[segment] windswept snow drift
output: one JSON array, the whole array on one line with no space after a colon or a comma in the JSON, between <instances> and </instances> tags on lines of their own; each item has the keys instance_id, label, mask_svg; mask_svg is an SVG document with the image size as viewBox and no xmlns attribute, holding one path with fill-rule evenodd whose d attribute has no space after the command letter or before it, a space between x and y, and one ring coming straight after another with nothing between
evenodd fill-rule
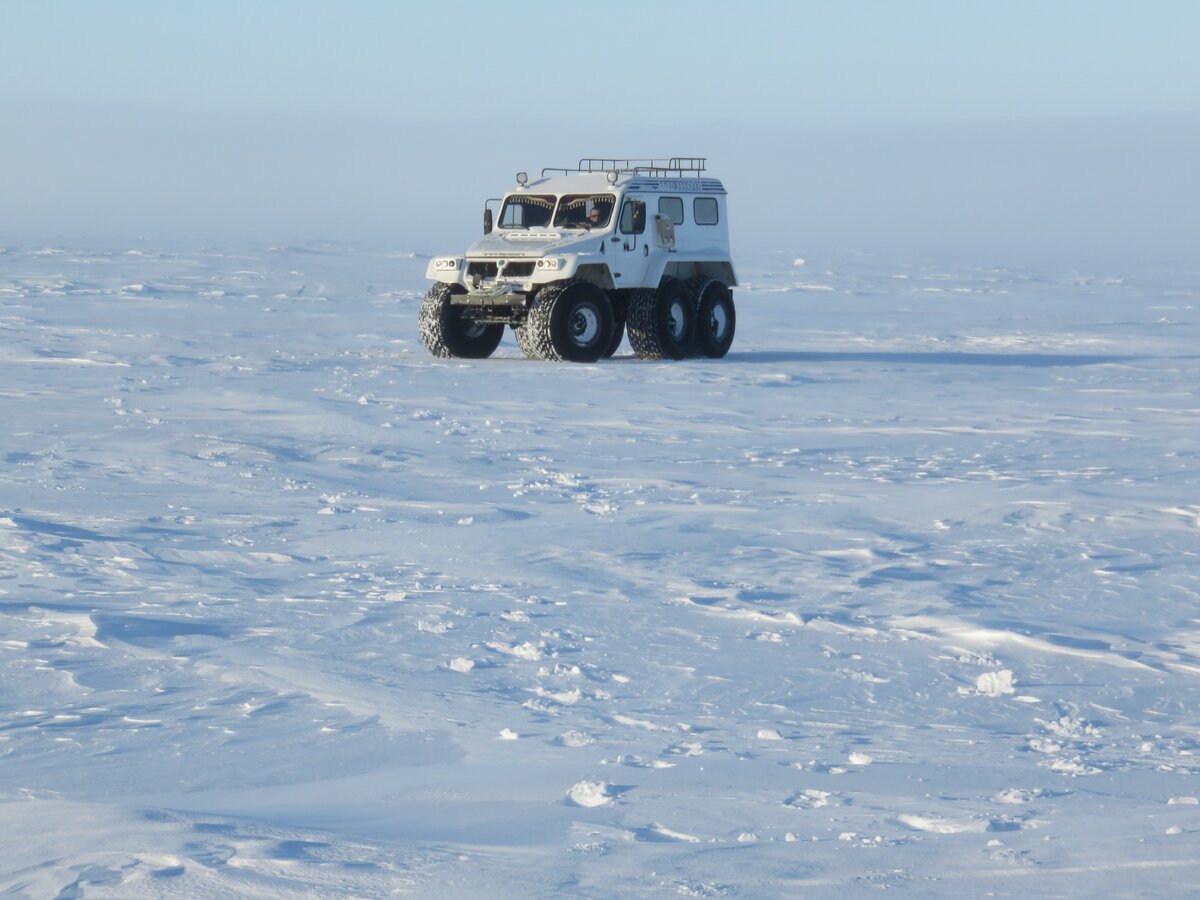
<instances>
[{"instance_id":1,"label":"windswept snow drift","mask_svg":"<svg viewBox=\"0 0 1200 900\"><path fill-rule=\"evenodd\" d=\"M843 895L874 886L949 897L1019 890L1026 875L1046 894L1186 893L1200 877L1196 788L1200 748L1200 315L1196 273L1128 270L1072 273L815 259L789 252L742 261L737 343L727 359L645 364L627 354L595 367L525 362L509 338L488 362L432 360L415 339L423 259L327 246L175 252L139 247L8 247L0 257L0 362L4 417L0 490L0 890L33 896L288 895Z\"/></svg>"}]
</instances>

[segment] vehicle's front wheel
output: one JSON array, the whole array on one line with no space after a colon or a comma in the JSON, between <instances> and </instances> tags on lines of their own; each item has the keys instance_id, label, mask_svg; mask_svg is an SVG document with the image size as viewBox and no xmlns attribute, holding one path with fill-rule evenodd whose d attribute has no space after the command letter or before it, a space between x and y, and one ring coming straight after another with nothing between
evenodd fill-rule
<instances>
[{"instance_id":1,"label":"vehicle's front wheel","mask_svg":"<svg viewBox=\"0 0 1200 900\"><path fill-rule=\"evenodd\" d=\"M655 360L668 358L678 360L687 355L691 342L696 306L683 283L669 278L655 292L647 289L636 291L630 299L627 328L630 343L638 358Z\"/></svg>"},{"instance_id":2,"label":"vehicle's front wheel","mask_svg":"<svg viewBox=\"0 0 1200 900\"><path fill-rule=\"evenodd\" d=\"M464 358L477 359L489 357L496 349L503 335L504 325L492 325L475 321L463 315L468 307L452 305L451 300L452 295L466 293L465 288L456 284L437 283L429 289L421 305L419 315L419 332L423 343L434 356L442 358Z\"/></svg>"},{"instance_id":3,"label":"vehicle's front wheel","mask_svg":"<svg viewBox=\"0 0 1200 900\"><path fill-rule=\"evenodd\" d=\"M613 311L607 295L601 288L587 281L570 281L541 290L537 296L524 327L533 330L527 340L541 348L548 346L553 354L545 354L545 358L555 358L567 361L588 363L598 361L607 349L613 332Z\"/></svg>"},{"instance_id":4,"label":"vehicle's front wheel","mask_svg":"<svg viewBox=\"0 0 1200 900\"><path fill-rule=\"evenodd\" d=\"M541 361L550 358L545 355L549 347L538 340L538 333L526 322L515 327L514 334L519 348L524 356L529 360Z\"/></svg>"},{"instance_id":5,"label":"vehicle's front wheel","mask_svg":"<svg viewBox=\"0 0 1200 900\"><path fill-rule=\"evenodd\" d=\"M603 355L605 359L610 358L614 355L624 339L626 323L626 314L622 313L618 313L614 310L614 319L612 333L608 346Z\"/></svg>"}]
</instances>

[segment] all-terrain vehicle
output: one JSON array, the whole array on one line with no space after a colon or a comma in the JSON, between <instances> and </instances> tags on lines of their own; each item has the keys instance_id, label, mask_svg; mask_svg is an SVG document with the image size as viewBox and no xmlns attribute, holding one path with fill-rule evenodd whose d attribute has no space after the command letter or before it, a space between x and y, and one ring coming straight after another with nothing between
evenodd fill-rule
<instances>
[{"instance_id":1,"label":"all-terrain vehicle","mask_svg":"<svg viewBox=\"0 0 1200 900\"><path fill-rule=\"evenodd\" d=\"M666 160L582 158L575 168L544 168L538 180L518 172L516 188L501 199L485 203L483 236L462 255L432 258L426 276L435 282L423 300L419 313L420 335L426 347L437 357L486 358L494 352L507 325L514 330L518 346L530 359L593 362L615 353L627 331L632 351L642 359L680 359L693 354L723 358L733 341L736 318L731 289L737 282L730 257L725 189L719 180L705 176L705 158L675 157Z\"/></svg>"}]
</instances>

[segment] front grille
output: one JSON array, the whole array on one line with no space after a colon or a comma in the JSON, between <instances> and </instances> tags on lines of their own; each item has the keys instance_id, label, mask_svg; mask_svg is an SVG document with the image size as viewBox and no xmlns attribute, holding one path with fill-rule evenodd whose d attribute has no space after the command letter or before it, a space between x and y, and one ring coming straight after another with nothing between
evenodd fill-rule
<instances>
[{"instance_id":1,"label":"front grille","mask_svg":"<svg viewBox=\"0 0 1200 900\"><path fill-rule=\"evenodd\" d=\"M483 261L470 261L467 267L467 277L476 276L485 279L495 279L502 271L503 277L514 278L526 278L532 275L535 267L535 261L521 262L509 261L503 269L499 269L497 262Z\"/></svg>"}]
</instances>

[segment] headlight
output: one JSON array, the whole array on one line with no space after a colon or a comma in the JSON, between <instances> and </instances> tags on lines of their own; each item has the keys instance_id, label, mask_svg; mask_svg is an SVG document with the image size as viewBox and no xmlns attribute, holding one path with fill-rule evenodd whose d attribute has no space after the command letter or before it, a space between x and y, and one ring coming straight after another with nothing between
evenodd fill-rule
<instances>
[{"instance_id":1,"label":"headlight","mask_svg":"<svg viewBox=\"0 0 1200 900\"><path fill-rule=\"evenodd\" d=\"M560 264L560 260L556 258L539 258L536 264L537 268L542 269L554 270L559 268Z\"/></svg>"},{"instance_id":2,"label":"headlight","mask_svg":"<svg viewBox=\"0 0 1200 900\"><path fill-rule=\"evenodd\" d=\"M437 270L454 270L458 268L458 260L455 258L438 258L434 260L434 268Z\"/></svg>"}]
</instances>

